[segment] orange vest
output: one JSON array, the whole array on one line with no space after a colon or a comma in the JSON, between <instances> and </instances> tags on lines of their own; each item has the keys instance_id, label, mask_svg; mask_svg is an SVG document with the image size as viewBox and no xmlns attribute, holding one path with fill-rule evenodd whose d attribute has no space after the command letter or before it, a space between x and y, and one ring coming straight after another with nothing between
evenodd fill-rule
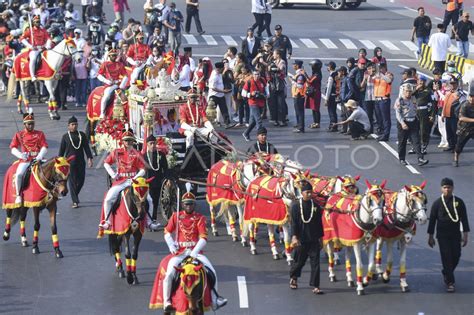
<instances>
[{"instance_id":1,"label":"orange vest","mask_svg":"<svg viewBox=\"0 0 474 315\"><path fill-rule=\"evenodd\" d=\"M391 83L388 83L380 77L376 77L374 80L374 97L378 98L383 97L390 97L391 91Z\"/></svg>"},{"instance_id":2,"label":"orange vest","mask_svg":"<svg viewBox=\"0 0 474 315\"><path fill-rule=\"evenodd\" d=\"M450 12L456 10L455 0L454 2L454 0L450 0L447 4L446 10ZM461 5L463 2L463 0L458 0L458 4Z\"/></svg>"},{"instance_id":3,"label":"orange vest","mask_svg":"<svg viewBox=\"0 0 474 315\"><path fill-rule=\"evenodd\" d=\"M306 84L305 85L306 80L304 76L304 70L299 73L294 75L293 80L294 78L294 81L292 87L292 97L303 97L305 96Z\"/></svg>"},{"instance_id":4,"label":"orange vest","mask_svg":"<svg viewBox=\"0 0 474 315\"><path fill-rule=\"evenodd\" d=\"M451 107L455 100L457 100L456 95L456 91L454 92L448 92L444 100L443 113L441 114L445 117L451 117Z\"/></svg>"}]
</instances>

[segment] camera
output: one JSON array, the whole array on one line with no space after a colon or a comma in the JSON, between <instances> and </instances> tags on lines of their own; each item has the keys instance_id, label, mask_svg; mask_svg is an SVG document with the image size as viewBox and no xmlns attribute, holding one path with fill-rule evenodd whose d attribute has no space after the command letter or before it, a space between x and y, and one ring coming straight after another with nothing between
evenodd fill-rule
<instances>
[{"instance_id":1,"label":"camera","mask_svg":"<svg viewBox=\"0 0 474 315\"><path fill-rule=\"evenodd\" d=\"M265 99L265 97L264 93L259 92L261 91L256 91L254 97L254 98L259 99Z\"/></svg>"},{"instance_id":2,"label":"camera","mask_svg":"<svg viewBox=\"0 0 474 315\"><path fill-rule=\"evenodd\" d=\"M279 68L275 65L277 64L272 63L269 68L270 72L275 73L279 72Z\"/></svg>"}]
</instances>

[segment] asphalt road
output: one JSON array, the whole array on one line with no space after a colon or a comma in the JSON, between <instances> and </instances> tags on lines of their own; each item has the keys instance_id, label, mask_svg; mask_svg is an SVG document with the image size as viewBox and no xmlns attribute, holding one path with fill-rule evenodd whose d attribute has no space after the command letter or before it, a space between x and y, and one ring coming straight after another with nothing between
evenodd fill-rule
<instances>
[{"instance_id":1,"label":"asphalt road","mask_svg":"<svg viewBox=\"0 0 474 315\"><path fill-rule=\"evenodd\" d=\"M20 248L18 225L12 229L11 241L0 243L0 313L17 314L113 314L148 313L148 302L157 266L168 251L161 232L147 233L142 242L137 265L137 274L141 284L132 288L114 274L114 259L108 253L107 241L95 239L102 198L106 188L105 173L97 157L94 162L99 166L88 170L86 183L81 195L81 208L71 209L69 196L59 202L58 233L64 258L59 260L54 257L46 213L41 215L40 248L42 253L36 256L31 253L31 248ZM426 314L472 314L474 286L474 251L471 243L465 248L456 272L457 282L457 294L445 294L440 272L441 266L438 250L427 247L426 226L421 226L408 250L407 279L412 293L401 294L398 283L398 267L395 263L391 284L377 283L366 288L366 296L357 297L353 288L347 288L344 281L329 284L326 260L322 258L321 287L328 293L322 297L312 295L307 284L310 275L306 267L297 292L288 289L288 267L285 261L272 261L263 227L258 245L259 255L250 256L248 249L230 241L228 236L210 237L205 251L218 272L220 293L229 299L228 305L217 313L224 314ZM389 188L398 189L405 184L418 184L425 180L429 181L426 190L431 202L439 196L439 181L444 175L455 179L455 193L463 198L468 207L469 219L474 225L472 183L474 173L474 142L467 146L459 168L451 167L451 155L439 151L436 147L438 139L434 138L428 149L430 162L426 167L409 169L399 165L398 161L387 148L372 140L353 142L339 134L328 134L322 129L314 131L309 130L303 135L292 134L290 128L275 128L266 123L269 128L269 140L284 154L325 175L362 174L363 179L378 180L387 179ZM411 50L400 41L407 39L414 14L406 8L412 1L394 2L375 0L354 11L333 12L323 7L296 7L290 10L274 10L273 21L283 25L285 33L299 44L294 57L315 58L335 58L339 66L342 59L356 55L357 49L346 49L341 39L349 39L358 47L363 39L379 44L380 40L388 40L401 50L385 50L391 71L395 73L395 82L399 82L401 66L416 66ZM221 35L228 35L236 40L252 22L249 1L228 1L204 0L201 13L204 29L218 41L218 45L208 45L204 38L196 36L195 55L223 55L227 45ZM66 118L73 114L83 121L85 114L83 110L72 107L61 113L63 117L60 121L49 121L45 105L36 104L37 129L45 131L50 146L48 158L57 153L60 137L66 130ZM13 103L2 102L0 109L0 172L2 176L13 160L8 148L11 137L16 130L13 119L20 120ZM243 150L249 145L241 138L242 128L225 131L237 147ZM429 8L428 15L440 16L441 5L436 1L418 1ZM248 308L242 308L246 296L239 293L237 277L245 277L248 294ZM130 1L134 18L142 18L141 1ZM31 212L27 222L27 235L31 242L33 228ZM308 48L299 38L310 38L319 48ZM330 39L338 48L333 50L325 46L321 38ZM337 266L337 277L342 280L345 273L343 266ZM208 209L205 203L199 202L199 211L207 215ZM394 128L389 146L396 149ZM323 107L323 128L329 123ZM290 119L294 120L290 98ZM416 159L409 155L408 160L414 163ZM0 219L3 223L5 215L2 211ZM177 6L183 9L183 0ZM221 235L225 234L221 225Z\"/></svg>"}]
</instances>

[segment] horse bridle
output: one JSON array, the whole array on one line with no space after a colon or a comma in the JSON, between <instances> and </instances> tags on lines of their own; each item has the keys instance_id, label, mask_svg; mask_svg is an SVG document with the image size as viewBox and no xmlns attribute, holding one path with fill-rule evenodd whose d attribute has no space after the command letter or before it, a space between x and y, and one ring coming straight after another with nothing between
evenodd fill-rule
<instances>
[{"instance_id":1,"label":"horse bridle","mask_svg":"<svg viewBox=\"0 0 474 315\"><path fill-rule=\"evenodd\" d=\"M59 174L57 173L55 169L54 170L55 175L54 176L52 181L49 180L44 174L42 170L38 164L38 172L40 179L41 180L45 181L51 188L44 187L47 189L47 193L53 196L59 186L59 184L64 183L64 186L66 186L67 178L62 178L58 179ZM53 164L53 168L55 167Z\"/></svg>"},{"instance_id":2,"label":"horse bridle","mask_svg":"<svg viewBox=\"0 0 474 315\"><path fill-rule=\"evenodd\" d=\"M65 45L69 54L69 55L67 54L58 52L53 49L48 50L52 52L53 52L61 56L65 57L69 57L69 56L71 57L80 52L79 51L79 50L74 51L76 52L71 52L71 51L68 44L66 42Z\"/></svg>"},{"instance_id":3,"label":"horse bridle","mask_svg":"<svg viewBox=\"0 0 474 315\"><path fill-rule=\"evenodd\" d=\"M427 207L414 208L413 205L415 201L412 196L415 194L420 193L425 197L423 205L426 205L427 201L426 194L420 189L410 192L406 190L405 189L406 193L405 201L407 206L409 210L409 215L405 215L397 211L396 204L398 197L394 200L393 215L394 219L392 224L396 224L398 222L402 224L406 224L410 223L414 220L416 220L416 216L418 212L422 211L422 210L426 212ZM398 220L397 217L401 217L402 218L406 220Z\"/></svg>"},{"instance_id":4,"label":"horse bridle","mask_svg":"<svg viewBox=\"0 0 474 315\"><path fill-rule=\"evenodd\" d=\"M365 205L362 201L359 208L363 209L371 217L373 216L373 212L377 209L381 209L383 214L383 205L381 208L378 204L377 208L376 208L372 210L370 207L370 202L373 201L370 195L373 191L374 190L369 190L367 193L367 205ZM371 232L375 227L375 225L371 223L367 224L368 223L363 223L360 217L360 211L354 211L353 214L357 214L354 217L361 229L365 231L366 232ZM382 191L382 199L383 197L383 192L381 188L377 188L376 190L378 190Z\"/></svg>"}]
</instances>

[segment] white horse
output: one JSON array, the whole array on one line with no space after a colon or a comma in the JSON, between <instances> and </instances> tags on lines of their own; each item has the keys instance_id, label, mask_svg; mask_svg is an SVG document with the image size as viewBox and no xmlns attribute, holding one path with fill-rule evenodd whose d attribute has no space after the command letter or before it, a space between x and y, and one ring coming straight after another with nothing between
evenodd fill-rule
<instances>
[{"instance_id":1,"label":"white horse","mask_svg":"<svg viewBox=\"0 0 474 315\"><path fill-rule=\"evenodd\" d=\"M393 246L395 242L399 241L400 260L399 264L400 274L400 285L402 292L408 292L409 288L406 279L406 248L415 233L416 226L415 221L422 225L427 222L427 210L426 206L427 202L427 197L423 190L427 182L423 182L420 186L404 186L399 192L385 191L385 201L386 215L384 219L384 223L374 231L374 237L376 237L376 245L372 243L371 247L376 246L375 264L376 274L374 274L374 256L369 254L369 262L368 273L364 280L364 284L367 285L371 279L375 279L381 276L385 284L389 282L393 264ZM382 247L385 242L387 246L387 262L385 272L382 268Z\"/></svg>"},{"instance_id":2,"label":"white horse","mask_svg":"<svg viewBox=\"0 0 474 315\"><path fill-rule=\"evenodd\" d=\"M333 257L334 245L339 244L346 247L346 265L348 261L350 269L350 256L351 252L349 248L353 250L356 258L357 286L356 290L358 295L364 295L363 277L362 246L372 238L372 232L383 220L383 214L384 198L383 189L385 185L385 180L381 185L371 184L366 180L367 189L364 195L353 195L352 200L359 200L355 209L350 208L355 204L351 202L348 209L344 209L344 200L350 200L351 196L336 194L330 197L323 216L323 226L325 230L324 240L326 245L326 249L329 257ZM357 234L360 236L352 240L348 239L344 236L344 228L349 228L353 235ZM331 282L337 281L333 266L329 265L329 277ZM349 286L353 286L352 273L349 268L346 272L346 278Z\"/></svg>"},{"instance_id":3,"label":"white horse","mask_svg":"<svg viewBox=\"0 0 474 315\"><path fill-rule=\"evenodd\" d=\"M57 111L57 103L54 95L58 82L61 78L60 71L66 58L76 56L76 61L80 61L81 56L79 55L75 44L73 38L66 38L59 43L52 49L47 50L41 54L40 58L43 58L42 62L46 62L49 67L54 71L54 75L49 79L44 81L45 86L49 94L48 107L49 117L56 120L61 119ZM20 82L21 96L27 110L29 106L29 101L27 89L27 81L31 81L31 78L20 78L17 73L17 78ZM35 60L31 60L28 62L35 62Z\"/></svg>"}]
</instances>

